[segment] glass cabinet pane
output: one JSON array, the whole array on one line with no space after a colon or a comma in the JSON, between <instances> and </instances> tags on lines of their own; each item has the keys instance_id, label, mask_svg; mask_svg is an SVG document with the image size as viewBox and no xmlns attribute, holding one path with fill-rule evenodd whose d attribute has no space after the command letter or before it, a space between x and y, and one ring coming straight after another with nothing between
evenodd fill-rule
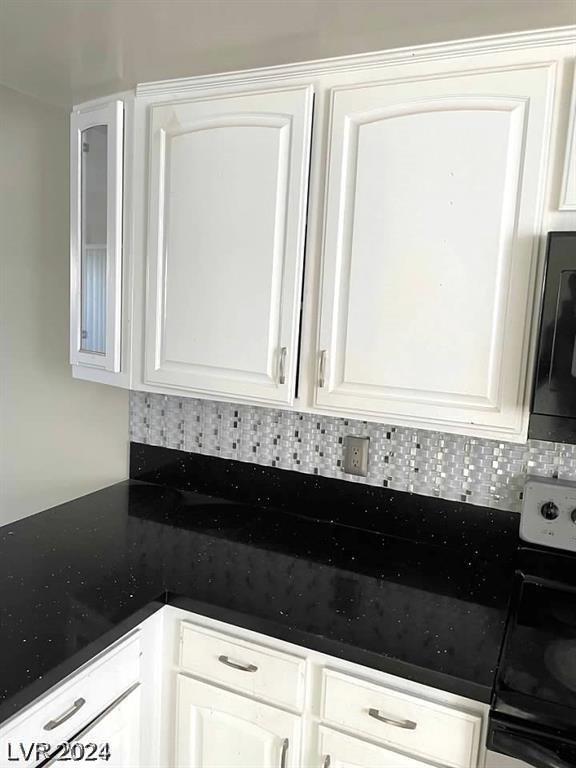
<instances>
[{"instance_id":1,"label":"glass cabinet pane","mask_svg":"<svg viewBox=\"0 0 576 768\"><path fill-rule=\"evenodd\" d=\"M106 354L107 264L107 191L108 187L107 170L108 125L95 125L81 132L81 304L81 351L100 354Z\"/></svg>"}]
</instances>

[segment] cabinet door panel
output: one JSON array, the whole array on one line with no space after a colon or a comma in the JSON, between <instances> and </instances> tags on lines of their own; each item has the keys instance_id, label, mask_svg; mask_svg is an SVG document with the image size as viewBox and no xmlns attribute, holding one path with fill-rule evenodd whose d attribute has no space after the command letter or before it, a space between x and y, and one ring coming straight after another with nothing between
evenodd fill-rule
<instances>
[{"instance_id":1,"label":"cabinet door panel","mask_svg":"<svg viewBox=\"0 0 576 768\"><path fill-rule=\"evenodd\" d=\"M317 765L328 768L431 768L431 764L416 759L341 733L322 726L319 726L319 745L320 757Z\"/></svg>"},{"instance_id":2,"label":"cabinet door panel","mask_svg":"<svg viewBox=\"0 0 576 768\"><path fill-rule=\"evenodd\" d=\"M548 65L528 70L471 74L412 82L382 84L333 90L324 260L320 348L327 350L326 384L317 390L317 402L321 407L383 417L417 419L434 423L473 424L515 434L523 429L528 330L533 296L533 271L537 251L542 161L548 128L548 105L553 69Z\"/></svg>"},{"instance_id":3,"label":"cabinet door panel","mask_svg":"<svg viewBox=\"0 0 576 768\"><path fill-rule=\"evenodd\" d=\"M300 744L300 718L270 706L262 704L204 683L179 675L177 686L177 716L176 765L180 768L282 768L297 768L300 764L299 758Z\"/></svg>"},{"instance_id":4,"label":"cabinet door panel","mask_svg":"<svg viewBox=\"0 0 576 768\"><path fill-rule=\"evenodd\" d=\"M295 383L311 107L311 89L301 88L282 91L225 97L153 107L151 117L152 149L146 368L146 382L209 393L290 403Z\"/></svg>"},{"instance_id":5,"label":"cabinet door panel","mask_svg":"<svg viewBox=\"0 0 576 768\"><path fill-rule=\"evenodd\" d=\"M141 709L140 705L141 691L139 687L135 690L110 713L82 736L79 743L84 746L84 760L74 760L74 764L94 765L96 755L105 755L106 749L109 757L106 761L102 756L96 763L101 761L110 768L134 768L141 765L140 754L141 726ZM97 752L93 754L93 749L87 745L96 745ZM75 747L71 746L73 756Z\"/></svg>"}]
</instances>

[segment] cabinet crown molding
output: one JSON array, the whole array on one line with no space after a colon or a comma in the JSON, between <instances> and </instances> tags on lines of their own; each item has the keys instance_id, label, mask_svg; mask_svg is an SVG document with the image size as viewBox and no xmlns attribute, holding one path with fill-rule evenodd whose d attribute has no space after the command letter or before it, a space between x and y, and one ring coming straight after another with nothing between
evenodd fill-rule
<instances>
[{"instance_id":1,"label":"cabinet crown molding","mask_svg":"<svg viewBox=\"0 0 576 768\"><path fill-rule=\"evenodd\" d=\"M409 46L386 50L267 67L263 67L138 84L135 89L137 97L168 95L176 96L188 94L192 91L206 89L224 89L236 86L264 84L271 81L300 77L315 77L342 72L397 65L404 63L449 59L479 54L494 53L553 45L576 44L576 24L560 27L464 39L456 41Z\"/></svg>"}]
</instances>

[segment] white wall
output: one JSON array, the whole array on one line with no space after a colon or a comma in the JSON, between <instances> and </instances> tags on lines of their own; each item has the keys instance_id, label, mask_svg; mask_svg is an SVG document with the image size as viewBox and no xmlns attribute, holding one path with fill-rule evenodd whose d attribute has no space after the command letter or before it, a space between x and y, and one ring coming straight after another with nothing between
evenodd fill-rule
<instances>
[{"instance_id":1,"label":"white wall","mask_svg":"<svg viewBox=\"0 0 576 768\"><path fill-rule=\"evenodd\" d=\"M135 83L270 65L406 46L576 23L575 0L100 0L91 3L78 0L6 0L0 3L0 81L51 103L70 105L134 87Z\"/></svg>"},{"instance_id":2,"label":"white wall","mask_svg":"<svg viewBox=\"0 0 576 768\"><path fill-rule=\"evenodd\" d=\"M0 85L0 413L0 525L78 496L128 477L128 395L123 390L72 380L68 359L69 296L68 113L33 100Z\"/></svg>"}]
</instances>

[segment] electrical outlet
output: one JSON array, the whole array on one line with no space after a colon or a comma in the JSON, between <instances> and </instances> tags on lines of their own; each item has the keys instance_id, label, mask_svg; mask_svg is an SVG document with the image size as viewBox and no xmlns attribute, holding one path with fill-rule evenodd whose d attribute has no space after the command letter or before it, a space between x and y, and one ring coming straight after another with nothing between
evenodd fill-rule
<instances>
[{"instance_id":1,"label":"electrical outlet","mask_svg":"<svg viewBox=\"0 0 576 768\"><path fill-rule=\"evenodd\" d=\"M370 437L358 437L349 435L344 438L344 472L354 475L367 476L368 468L369 442Z\"/></svg>"}]
</instances>

